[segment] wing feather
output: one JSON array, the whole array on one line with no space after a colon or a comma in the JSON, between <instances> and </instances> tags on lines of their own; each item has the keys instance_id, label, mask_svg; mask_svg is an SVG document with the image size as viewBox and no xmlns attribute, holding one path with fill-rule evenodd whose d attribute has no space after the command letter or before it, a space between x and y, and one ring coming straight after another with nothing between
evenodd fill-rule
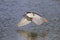
<instances>
[{"instance_id":1,"label":"wing feather","mask_svg":"<svg viewBox=\"0 0 60 40\"><path fill-rule=\"evenodd\" d=\"M32 21L28 21L26 18L22 18L20 22L17 23L17 26L23 26L28 24Z\"/></svg>"},{"instance_id":2,"label":"wing feather","mask_svg":"<svg viewBox=\"0 0 60 40\"><path fill-rule=\"evenodd\" d=\"M41 25L43 22L43 18L36 14L35 13L32 21L33 22L38 25Z\"/></svg>"}]
</instances>

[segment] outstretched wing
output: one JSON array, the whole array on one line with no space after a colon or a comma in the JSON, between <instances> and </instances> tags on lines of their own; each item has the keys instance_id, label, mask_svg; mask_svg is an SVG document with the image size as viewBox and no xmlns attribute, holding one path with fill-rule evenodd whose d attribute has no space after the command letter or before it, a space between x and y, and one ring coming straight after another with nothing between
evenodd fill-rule
<instances>
[{"instance_id":1,"label":"outstretched wing","mask_svg":"<svg viewBox=\"0 0 60 40\"><path fill-rule=\"evenodd\" d=\"M33 22L38 25L42 24L43 22L43 18L40 16L36 14L35 13L33 18L32 21Z\"/></svg>"},{"instance_id":2,"label":"outstretched wing","mask_svg":"<svg viewBox=\"0 0 60 40\"><path fill-rule=\"evenodd\" d=\"M26 18L22 18L20 22L17 23L17 26L23 26L28 24L32 21L28 21Z\"/></svg>"}]
</instances>

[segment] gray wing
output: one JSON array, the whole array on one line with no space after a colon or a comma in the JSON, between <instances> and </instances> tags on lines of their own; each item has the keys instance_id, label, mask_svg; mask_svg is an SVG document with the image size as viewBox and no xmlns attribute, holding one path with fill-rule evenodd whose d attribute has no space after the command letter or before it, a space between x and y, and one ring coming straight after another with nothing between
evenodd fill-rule
<instances>
[{"instance_id":1,"label":"gray wing","mask_svg":"<svg viewBox=\"0 0 60 40\"><path fill-rule=\"evenodd\" d=\"M33 22L38 25L41 25L43 22L43 18L36 14L35 14L32 20L32 22Z\"/></svg>"},{"instance_id":2,"label":"gray wing","mask_svg":"<svg viewBox=\"0 0 60 40\"><path fill-rule=\"evenodd\" d=\"M23 26L28 24L32 22L30 20L29 22L26 18L22 18L20 22L17 23L17 26Z\"/></svg>"}]
</instances>

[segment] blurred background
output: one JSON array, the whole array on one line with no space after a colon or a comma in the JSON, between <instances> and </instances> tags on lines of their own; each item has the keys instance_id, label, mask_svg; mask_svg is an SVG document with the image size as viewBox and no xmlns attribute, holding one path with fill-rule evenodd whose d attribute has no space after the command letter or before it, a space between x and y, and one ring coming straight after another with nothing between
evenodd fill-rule
<instances>
[{"instance_id":1,"label":"blurred background","mask_svg":"<svg viewBox=\"0 0 60 40\"><path fill-rule=\"evenodd\" d=\"M60 40L60 0L0 0L0 40L55 40ZM23 16L22 15L26 13L24 12L35 12L41 15L49 20L49 22L47 23L43 23L42 25L38 26L32 23L29 24L22 27L18 27L16 24L20 21ZM29 36L30 38L31 39L27 39ZM21 32L22 29L24 31ZM45 39L46 34L47 36ZM34 34L36 36L33 36ZM25 37L27 38L25 39L24 39ZM33 39L32 37L33 37L35 38ZM23 35L24 32L25 34ZM24 35L28 35L26 36ZM22 36L21 34L22 33ZM19 35L21 36L18 36Z\"/></svg>"}]
</instances>

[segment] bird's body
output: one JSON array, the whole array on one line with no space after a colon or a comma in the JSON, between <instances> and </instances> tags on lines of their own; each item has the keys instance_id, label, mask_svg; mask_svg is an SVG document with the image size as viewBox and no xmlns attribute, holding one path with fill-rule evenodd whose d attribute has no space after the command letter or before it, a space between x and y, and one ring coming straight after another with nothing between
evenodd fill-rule
<instances>
[{"instance_id":1,"label":"bird's body","mask_svg":"<svg viewBox=\"0 0 60 40\"><path fill-rule=\"evenodd\" d=\"M18 22L17 26L23 26L28 24L32 22L36 24L37 25L39 25L43 23L44 21L47 22L47 19L44 18L33 12L26 12L28 13L24 14L24 17L20 20L22 21Z\"/></svg>"}]
</instances>

